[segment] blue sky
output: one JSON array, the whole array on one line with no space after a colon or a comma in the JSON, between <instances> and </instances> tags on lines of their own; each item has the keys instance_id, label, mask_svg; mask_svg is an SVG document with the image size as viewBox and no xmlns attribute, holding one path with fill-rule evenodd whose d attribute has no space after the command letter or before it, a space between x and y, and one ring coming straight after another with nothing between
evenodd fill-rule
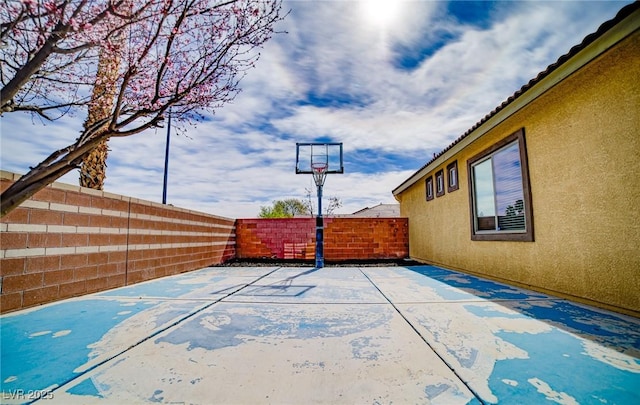
<instances>
[{"instance_id":1,"label":"blue sky","mask_svg":"<svg viewBox=\"0 0 640 405\"><path fill-rule=\"evenodd\" d=\"M545 68L618 12L628 1L497 1L367 1L284 1L284 7L292 12L277 28L288 33L276 35L261 52L262 58L241 83L242 91L233 103L218 110L215 115L171 138L168 193L168 204L234 218L255 217L261 208L280 198L304 198L308 188L315 190L311 175L295 175L295 143L321 141L343 142L345 173L329 175L324 186L324 198L339 197L344 205L337 213L349 213L381 203L395 203L391 190ZM105 191L161 202L166 129L159 129L130 137L111 140ZM84 112L45 125L24 113L9 113L0 118L1 169L22 173L56 149L72 143L81 129ZM76 170L59 181L77 185Z\"/></svg>"}]
</instances>

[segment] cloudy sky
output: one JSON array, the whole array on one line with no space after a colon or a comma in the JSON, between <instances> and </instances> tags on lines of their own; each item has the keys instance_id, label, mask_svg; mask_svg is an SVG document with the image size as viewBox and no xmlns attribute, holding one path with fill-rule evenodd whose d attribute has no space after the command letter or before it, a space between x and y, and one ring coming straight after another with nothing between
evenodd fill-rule
<instances>
[{"instance_id":1,"label":"cloudy sky","mask_svg":"<svg viewBox=\"0 0 640 405\"><path fill-rule=\"evenodd\" d=\"M254 217L274 200L290 198L305 199L306 189L316 190L310 175L295 175L295 142L343 142L345 173L329 175L324 186L324 197L338 197L344 205L336 213L349 213L381 203L395 203L391 191L436 154L599 26L630 1L500 1L496 2L371 0L367 1L285 1L284 8L292 11L277 28L288 33L276 35L262 50L262 58L241 83L242 93L210 119L171 138L167 202L177 206L235 218ZM161 203L166 130L161 129L111 141L105 190ZM23 173L54 150L72 143L82 127L83 114L44 125L24 113L9 113L0 118L1 146L1 169ZM59 181L77 185L76 170Z\"/></svg>"}]
</instances>

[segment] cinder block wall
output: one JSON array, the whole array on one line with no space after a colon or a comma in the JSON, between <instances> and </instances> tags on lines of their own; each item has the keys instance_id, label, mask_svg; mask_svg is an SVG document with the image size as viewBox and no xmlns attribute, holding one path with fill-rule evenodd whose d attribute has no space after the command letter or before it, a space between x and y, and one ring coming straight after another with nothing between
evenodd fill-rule
<instances>
[{"instance_id":1,"label":"cinder block wall","mask_svg":"<svg viewBox=\"0 0 640 405\"><path fill-rule=\"evenodd\" d=\"M325 260L334 261L357 260L388 259L401 259L409 257L408 218L343 218L338 217L325 219L324 250Z\"/></svg>"},{"instance_id":2,"label":"cinder block wall","mask_svg":"<svg viewBox=\"0 0 640 405\"><path fill-rule=\"evenodd\" d=\"M347 218L336 217L324 219L324 260L337 262L351 260L392 259L408 257L409 246L408 239L408 222L406 218ZM275 259L313 259L315 255L315 218L293 218L291 219L240 219L236 220L237 258L244 259L268 258Z\"/></svg>"},{"instance_id":3,"label":"cinder block wall","mask_svg":"<svg viewBox=\"0 0 640 405\"><path fill-rule=\"evenodd\" d=\"M70 297L103 290L188 271L220 263L235 257L234 220L70 185L55 183L42 190L9 214L0 220L0 313ZM19 176L9 172L0 172L0 190L5 190Z\"/></svg>"},{"instance_id":4,"label":"cinder block wall","mask_svg":"<svg viewBox=\"0 0 640 405\"><path fill-rule=\"evenodd\" d=\"M54 182L0 220L0 313L184 272L222 263L233 258L250 259L313 260L315 255L315 218L271 219L231 219L187 210L114 194ZM406 218L339 218L325 218L325 260L335 262L353 260L392 259L409 257L408 222ZM0 171L0 190L4 191L19 175Z\"/></svg>"},{"instance_id":5,"label":"cinder block wall","mask_svg":"<svg viewBox=\"0 0 640 405\"><path fill-rule=\"evenodd\" d=\"M236 257L240 259L313 259L315 254L315 218L289 218L287 219L236 219L236 238L237 242Z\"/></svg>"}]
</instances>

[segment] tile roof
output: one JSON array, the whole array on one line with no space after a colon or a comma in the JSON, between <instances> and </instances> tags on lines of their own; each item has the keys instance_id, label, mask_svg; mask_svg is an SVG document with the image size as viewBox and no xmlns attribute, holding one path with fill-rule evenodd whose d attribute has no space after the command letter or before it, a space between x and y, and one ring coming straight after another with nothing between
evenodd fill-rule
<instances>
[{"instance_id":1,"label":"tile roof","mask_svg":"<svg viewBox=\"0 0 640 405\"><path fill-rule=\"evenodd\" d=\"M381 203L373 207L366 207L351 214L348 216L363 217L400 217L400 204L385 204Z\"/></svg>"},{"instance_id":2,"label":"tile roof","mask_svg":"<svg viewBox=\"0 0 640 405\"><path fill-rule=\"evenodd\" d=\"M605 22L594 32L586 36L581 43L573 47L565 54L559 57L557 61L551 64L544 70L517 91L459 137L448 146L438 153L433 155L433 158L420 168L399 186L396 189L401 187L419 172L424 169L453 147L464 139L474 131L499 112L561 66L601 36L627 17L640 8L640 1L636 1L623 7L614 18Z\"/></svg>"}]
</instances>

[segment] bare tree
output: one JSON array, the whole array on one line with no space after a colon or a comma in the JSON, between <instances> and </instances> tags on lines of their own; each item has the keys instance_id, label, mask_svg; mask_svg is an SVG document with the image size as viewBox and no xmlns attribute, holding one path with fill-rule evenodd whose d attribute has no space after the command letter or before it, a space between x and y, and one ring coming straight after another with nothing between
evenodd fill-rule
<instances>
[{"instance_id":1,"label":"bare tree","mask_svg":"<svg viewBox=\"0 0 640 405\"><path fill-rule=\"evenodd\" d=\"M2 217L42 188L79 166L84 156L106 138L131 136L150 128L161 126L170 106L174 118L178 124L200 119L204 110L212 112L233 99L239 90L239 82L249 68L253 67L259 55L255 48L262 46L274 33L273 25L284 17L281 13L281 0L232 0L221 2L202 0L157 0L146 3L132 13L136 18L128 20L126 39L110 114L86 126L73 144L56 151L34 167L0 195ZM42 16L25 13L22 18L42 18ZM7 47L19 47L21 42L17 40ZM69 1L63 3L84 4L88 1ZM99 102L109 104L108 97L102 97Z\"/></svg>"},{"instance_id":2,"label":"bare tree","mask_svg":"<svg viewBox=\"0 0 640 405\"><path fill-rule=\"evenodd\" d=\"M315 206L313 198L312 190L309 188L305 188L305 198L304 202L305 208L305 213L309 214L309 216L314 216L315 214L314 212Z\"/></svg>"},{"instance_id":3,"label":"bare tree","mask_svg":"<svg viewBox=\"0 0 640 405\"><path fill-rule=\"evenodd\" d=\"M305 208L304 212L312 216L318 214L314 211L316 210L312 190L308 188L305 188L305 199L303 202ZM324 215L328 216L333 214L336 210L342 207L342 202L340 198L336 196L329 197L329 204L325 208Z\"/></svg>"},{"instance_id":4,"label":"bare tree","mask_svg":"<svg viewBox=\"0 0 640 405\"><path fill-rule=\"evenodd\" d=\"M329 203L327 206L325 210L325 215L329 216L333 214L338 208L342 207L342 203L339 197L334 196L329 198Z\"/></svg>"}]
</instances>

